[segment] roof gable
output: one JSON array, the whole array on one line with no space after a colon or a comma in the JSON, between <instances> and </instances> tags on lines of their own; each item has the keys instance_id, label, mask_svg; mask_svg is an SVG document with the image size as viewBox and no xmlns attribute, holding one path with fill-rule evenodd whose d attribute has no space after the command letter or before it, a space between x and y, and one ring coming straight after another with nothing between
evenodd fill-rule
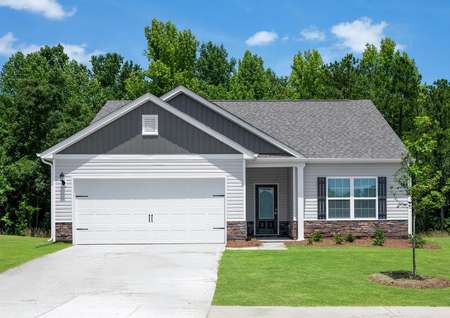
<instances>
[{"instance_id":1,"label":"roof gable","mask_svg":"<svg viewBox=\"0 0 450 318\"><path fill-rule=\"evenodd\" d=\"M241 153L243 153L245 158L255 158L255 153L243 147L229 138L217 132L193 118L181 112L172 106L166 103L157 97L149 93L147 93L122 107L112 112L108 115L94 122L89 126L66 139L37 155L45 159L50 159L55 154L65 149L102 128L140 106L148 102L152 102L156 105L161 107L178 117L188 122L193 126L212 136Z\"/></svg>"},{"instance_id":2,"label":"roof gable","mask_svg":"<svg viewBox=\"0 0 450 318\"><path fill-rule=\"evenodd\" d=\"M251 149L257 145L266 147L262 149L272 149L267 154L284 155L290 155L299 158L304 158L301 152L287 145L281 141L266 133L266 130L254 126L250 123L232 113L231 113L198 95L183 86L182 85L163 95L161 99L178 107L191 116L195 117L221 133L226 135L232 138L244 146L253 150L257 153L265 153L266 150L260 151L261 149ZM202 106L201 111L193 111L194 106ZM190 101L190 105L184 105L187 97ZM185 98L182 97L180 102L180 96L185 96Z\"/></svg>"}]
</instances>

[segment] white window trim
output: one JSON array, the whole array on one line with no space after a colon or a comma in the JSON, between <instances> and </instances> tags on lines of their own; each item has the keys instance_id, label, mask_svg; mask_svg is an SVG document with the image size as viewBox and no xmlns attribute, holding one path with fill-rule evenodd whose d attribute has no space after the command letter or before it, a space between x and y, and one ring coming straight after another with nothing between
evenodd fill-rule
<instances>
[{"instance_id":1,"label":"white window trim","mask_svg":"<svg viewBox=\"0 0 450 318\"><path fill-rule=\"evenodd\" d=\"M159 135L158 119L158 115L156 114L143 114L142 117L142 135L147 136L155 136ZM146 128L145 127L144 123L146 118L154 118L155 120L155 131L151 132L146 132L144 128Z\"/></svg>"},{"instance_id":2,"label":"white window trim","mask_svg":"<svg viewBox=\"0 0 450 318\"><path fill-rule=\"evenodd\" d=\"M327 216L326 220L335 221L342 221L365 220L378 220L378 177L374 176L326 176L326 212ZM350 179L350 197L334 197L330 198L328 195L328 185L329 179ZM375 197L360 197L354 198L354 179L375 179L376 190L375 191ZM350 218L329 218L329 199L334 200L350 200ZM362 218L360 217L356 218L354 214L354 206L355 200L375 200L375 210L376 214L375 218Z\"/></svg>"}]
</instances>

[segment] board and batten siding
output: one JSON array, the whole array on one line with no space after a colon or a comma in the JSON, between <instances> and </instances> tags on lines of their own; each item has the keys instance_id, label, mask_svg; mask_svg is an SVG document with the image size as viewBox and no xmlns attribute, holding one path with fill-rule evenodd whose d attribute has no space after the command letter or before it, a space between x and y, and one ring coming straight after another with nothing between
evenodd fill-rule
<instances>
[{"instance_id":1,"label":"board and batten siding","mask_svg":"<svg viewBox=\"0 0 450 318\"><path fill-rule=\"evenodd\" d=\"M305 204L304 211L304 220L317 220L317 176L330 177L337 176L341 177L350 176L387 176L387 220L407 220L409 215L409 210L407 204L409 199L405 191L398 191L394 195L394 189L399 188L395 181L395 174L400 168L400 164L392 163L358 164L319 164L309 163L305 165L304 174L304 200Z\"/></svg>"},{"instance_id":2,"label":"board and batten siding","mask_svg":"<svg viewBox=\"0 0 450 318\"><path fill-rule=\"evenodd\" d=\"M226 211L227 221L240 221L245 220L245 210L244 165L243 158L214 158L144 159L135 159L125 158L121 159L95 158L87 159L54 159L56 180L54 184L55 190L55 223L72 222L72 205L73 177L86 177L131 178L159 177L163 178L172 177L190 177L194 178L209 177L226 177ZM60 184L59 177L62 171L65 176L65 187Z\"/></svg>"}]
</instances>

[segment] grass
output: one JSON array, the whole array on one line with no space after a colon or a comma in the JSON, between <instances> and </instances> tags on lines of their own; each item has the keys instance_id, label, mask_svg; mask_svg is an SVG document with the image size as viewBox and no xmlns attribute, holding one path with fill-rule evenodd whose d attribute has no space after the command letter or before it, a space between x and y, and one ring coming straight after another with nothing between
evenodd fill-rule
<instances>
[{"instance_id":1,"label":"grass","mask_svg":"<svg viewBox=\"0 0 450 318\"><path fill-rule=\"evenodd\" d=\"M221 260L218 277L218 281L213 302L216 305L269 306L379 306L387 305L410 306L450 306L450 288L442 289L405 289L375 284L368 280L368 276L373 273L386 271L411 270L411 249L406 249L375 247L322 247L292 246L286 251L250 251L226 250ZM438 276L450 278L450 237L433 237L426 240L440 245L442 249L421 249L417 250L418 273L422 275Z\"/></svg>"},{"instance_id":2,"label":"grass","mask_svg":"<svg viewBox=\"0 0 450 318\"><path fill-rule=\"evenodd\" d=\"M71 246L69 243L56 243L48 242L48 238L42 238L18 236L0 235L0 273L6 270L19 265L36 258L65 248Z\"/></svg>"}]
</instances>

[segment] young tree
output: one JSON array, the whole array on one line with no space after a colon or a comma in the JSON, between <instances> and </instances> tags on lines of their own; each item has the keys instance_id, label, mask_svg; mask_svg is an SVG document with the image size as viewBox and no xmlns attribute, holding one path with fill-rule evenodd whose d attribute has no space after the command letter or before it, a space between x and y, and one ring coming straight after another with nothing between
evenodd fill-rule
<instances>
[{"instance_id":1,"label":"young tree","mask_svg":"<svg viewBox=\"0 0 450 318\"><path fill-rule=\"evenodd\" d=\"M417 215L422 221L426 219L426 215L429 210L440 209L445 203L444 189L439 188L439 181L442 174L442 170L436 170L433 165L434 155L437 146L436 135L433 129L433 123L429 117L425 116L415 118L415 122L416 132L405 142L409 151L405 156L402 163L402 167L397 173L396 179L398 186L394 190L395 195L405 190L411 199L411 202L404 203L412 210L412 247L413 275L416 276L416 225ZM424 224L419 224L421 229L425 228Z\"/></svg>"}]
</instances>

